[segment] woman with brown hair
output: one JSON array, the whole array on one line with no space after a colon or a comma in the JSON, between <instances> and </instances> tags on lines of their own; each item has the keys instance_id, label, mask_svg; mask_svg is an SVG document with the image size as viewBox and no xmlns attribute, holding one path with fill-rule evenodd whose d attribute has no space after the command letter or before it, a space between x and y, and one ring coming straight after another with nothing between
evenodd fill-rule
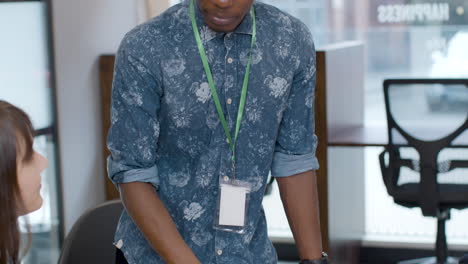
<instances>
[{"instance_id":1,"label":"woman with brown hair","mask_svg":"<svg viewBox=\"0 0 468 264\"><path fill-rule=\"evenodd\" d=\"M18 217L29 213L39 209L42 205L42 198L40 194L41 182L41 178L40 174L47 166L47 159L33 150L33 137L34 131L30 120L26 113L18 108L4 101L0 100L0 264L19 264L20 234L18 224Z\"/></svg>"}]
</instances>

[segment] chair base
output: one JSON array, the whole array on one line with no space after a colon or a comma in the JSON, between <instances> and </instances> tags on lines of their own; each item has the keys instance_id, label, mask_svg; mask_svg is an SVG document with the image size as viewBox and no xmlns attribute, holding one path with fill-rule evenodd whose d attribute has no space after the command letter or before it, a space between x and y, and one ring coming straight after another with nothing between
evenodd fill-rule
<instances>
[{"instance_id":1,"label":"chair base","mask_svg":"<svg viewBox=\"0 0 468 264\"><path fill-rule=\"evenodd\" d=\"M437 264L437 260L436 257L429 257L427 258L423 258L410 260L402 261L401 261L396 264ZM458 264L458 259L457 259L453 257L448 257L446 262L444 263L447 264Z\"/></svg>"}]
</instances>

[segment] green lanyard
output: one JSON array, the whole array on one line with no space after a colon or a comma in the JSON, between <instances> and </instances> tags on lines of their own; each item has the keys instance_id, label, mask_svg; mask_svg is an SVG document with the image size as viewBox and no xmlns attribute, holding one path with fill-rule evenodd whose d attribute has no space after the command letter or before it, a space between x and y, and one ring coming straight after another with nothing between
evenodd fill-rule
<instances>
[{"instance_id":1,"label":"green lanyard","mask_svg":"<svg viewBox=\"0 0 468 264\"><path fill-rule=\"evenodd\" d=\"M249 80L249 76L252 57L252 52L254 45L256 37L256 24L254 8L252 7L250 12L252 17L253 24L251 44L251 49L245 74L242 89L238 112L234 140L232 139L219 99L218 95L216 91L211 71L208 62L205 50L202 43L195 18L194 4L194 0L190 0L190 16L195 37L201 58L211 91L212 95L218 114L226 135L229 144L232 152L232 156L233 166L234 168L235 156L235 148L240 128L242 118L245 106L247 90Z\"/></svg>"}]
</instances>

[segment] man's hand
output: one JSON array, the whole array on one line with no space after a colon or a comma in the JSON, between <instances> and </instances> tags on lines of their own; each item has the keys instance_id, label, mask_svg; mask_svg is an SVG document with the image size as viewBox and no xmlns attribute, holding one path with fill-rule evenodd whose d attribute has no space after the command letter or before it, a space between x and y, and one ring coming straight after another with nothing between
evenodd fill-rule
<instances>
[{"instance_id":1,"label":"man's hand","mask_svg":"<svg viewBox=\"0 0 468 264\"><path fill-rule=\"evenodd\" d=\"M288 177L278 177L277 180L283 204L299 253L301 259L320 259L322 251L322 244L320 227L319 208L317 186L316 176L314 171L309 171Z\"/></svg>"}]
</instances>

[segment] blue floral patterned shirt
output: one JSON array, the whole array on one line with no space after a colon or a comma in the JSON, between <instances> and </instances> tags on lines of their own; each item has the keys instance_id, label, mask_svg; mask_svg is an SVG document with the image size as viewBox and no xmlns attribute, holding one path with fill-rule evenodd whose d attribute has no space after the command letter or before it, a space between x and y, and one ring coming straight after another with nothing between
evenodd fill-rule
<instances>
[{"instance_id":1,"label":"blue floral patterned shirt","mask_svg":"<svg viewBox=\"0 0 468 264\"><path fill-rule=\"evenodd\" d=\"M122 41L116 59L112 96L111 123L108 139L108 147L111 153L108 159L109 178L116 184L137 181L151 183L166 206L184 240L202 263L268 264L277 262L277 255L267 233L267 227L262 201L270 171L273 177L285 177L319 168L315 155L317 140L314 129L315 52L311 34L302 22L272 6L259 2L254 2L257 24L257 40L253 50L252 63L244 116L241 125L236 151L236 178L250 183L253 187L247 209L247 223L243 235L214 229L220 180L231 174L231 152L214 104L193 33L189 16L189 2L185 1L170 8L159 16L129 32ZM230 130L234 131L241 89L252 38L252 20L249 12L233 33L217 33L207 27L200 12L196 6L196 18L220 99ZM121 249L130 264L165 263L151 247L125 210L116 231L114 244Z\"/></svg>"}]
</instances>

